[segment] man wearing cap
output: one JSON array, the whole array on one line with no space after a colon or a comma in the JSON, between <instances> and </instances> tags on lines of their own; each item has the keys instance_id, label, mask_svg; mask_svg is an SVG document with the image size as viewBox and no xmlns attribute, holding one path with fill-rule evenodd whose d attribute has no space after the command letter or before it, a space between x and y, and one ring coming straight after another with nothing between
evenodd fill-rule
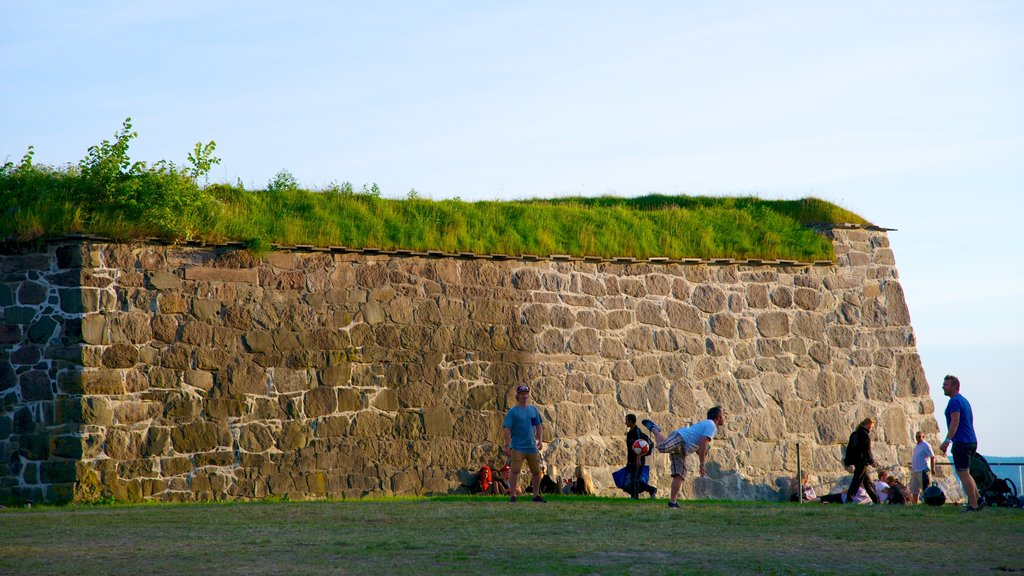
<instances>
[{"instance_id":1,"label":"man wearing cap","mask_svg":"<svg viewBox=\"0 0 1024 576\"><path fill-rule=\"evenodd\" d=\"M532 476L533 502L545 502L540 492L541 469L540 464L540 452L543 448L543 429L541 416L536 407L529 404L529 386L521 385L516 388L516 405L510 408L503 422L505 445L505 450L509 454L511 470L510 485L517 481L523 461L528 463ZM510 489L510 502L514 503L517 499L514 489Z\"/></svg>"}]
</instances>

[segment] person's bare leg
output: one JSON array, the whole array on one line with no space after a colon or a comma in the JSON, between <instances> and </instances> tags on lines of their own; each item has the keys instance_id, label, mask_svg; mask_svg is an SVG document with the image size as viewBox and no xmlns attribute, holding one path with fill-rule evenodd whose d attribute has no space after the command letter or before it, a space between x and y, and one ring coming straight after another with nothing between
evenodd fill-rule
<instances>
[{"instance_id":1,"label":"person's bare leg","mask_svg":"<svg viewBox=\"0 0 1024 576\"><path fill-rule=\"evenodd\" d=\"M682 476L677 475L672 477L672 480L670 494L670 502L677 502L679 496L681 491L681 486L683 482Z\"/></svg>"},{"instance_id":2,"label":"person's bare leg","mask_svg":"<svg viewBox=\"0 0 1024 576\"><path fill-rule=\"evenodd\" d=\"M532 489L534 497L540 497L540 489L541 473L534 473L532 476Z\"/></svg>"},{"instance_id":3,"label":"person's bare leg","mask_svg":"<svg viewBox=\"0 0 1024 576\"><path fill-rule=\"evenodd\" d=\"M977 508L979 500L979 493L975 482L973 478L970 474L969 470L957 470L956 473L962 483L968 499L968 504L970 508Z\"/></svg>"}]
</instances>

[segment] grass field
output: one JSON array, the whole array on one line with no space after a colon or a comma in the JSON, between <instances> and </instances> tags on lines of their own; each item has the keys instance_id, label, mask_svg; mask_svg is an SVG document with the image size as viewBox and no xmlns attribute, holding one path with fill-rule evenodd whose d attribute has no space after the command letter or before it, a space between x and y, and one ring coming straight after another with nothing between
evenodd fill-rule
<instances>
[{"instance_id":1,"label":"grass field","mask_svg":"<svg viewBox=\"0 0 1024 576\"><path fill-rule=\"evenodd\" d=\"M0 574L215 574L219 576L265 574L632 574L649 576L664 574L1024 574L1024 510L986 509L976 514L962 514L954 505L938 508L703 501L683 502L680 510L667 509L664 499L634 502L621 498L550 497L547 504L479 497L446 497L442 498L377 500L42 508L0 511Z\"/></svg>"}]
</instances>

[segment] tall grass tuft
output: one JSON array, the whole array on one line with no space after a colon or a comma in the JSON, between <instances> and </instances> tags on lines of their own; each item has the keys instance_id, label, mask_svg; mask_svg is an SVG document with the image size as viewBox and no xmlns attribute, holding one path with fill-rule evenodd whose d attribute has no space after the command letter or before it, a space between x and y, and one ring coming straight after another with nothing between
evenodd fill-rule
<instances>
[{"instance_id":1,"label":"tall grass tuft","mask_svg":"<svg viewBox=\"0 0 1024 576\"><path fill-rule=\"evenodd\" d=\"M82 231L124 240L157 237L167 240L243 241L260 250L276 243L426 251L618 257L714 258L718 257L807 260L832 259L831 242L807 226L812 224L867 223L864 219L822 199L766 200L753 197L706 197L651 195L634 198L611 197L464 202L458 199L429 200L412 193L403 200L382 198L376 185L356 192L348 183L319 192L299 189L296 180L284 170L262 191L224 184L202 186L198 182L219 159L211 156L216 144L197 144L187 167L164 161L151 165L130 160L127 149L135 134L128 119L115 139L90 148L85 159L76 165L50 166L32 163L32 147L19 164L9 162L0 167L0 237L23 240Z\"/></svg>"}]
</instances>

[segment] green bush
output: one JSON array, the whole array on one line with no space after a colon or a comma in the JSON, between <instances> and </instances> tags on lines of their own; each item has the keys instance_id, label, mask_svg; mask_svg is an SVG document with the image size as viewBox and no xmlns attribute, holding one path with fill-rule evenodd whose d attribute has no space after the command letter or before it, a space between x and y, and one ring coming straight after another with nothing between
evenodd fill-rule
<instances>
[{"instance_id":1,"label":"green bush","mask_svg":"<svg viewBox=\"0 0 1024 576\"><path fill-rule=\"evenodd\" d=\"M113 141L106 140L89 148L86 157L75 166L51 167L32 163L34 150L31 146L20 164L6 163L0 170L0 202L12 219L0 225L5 235L25 238L37 235L73 232L93 232L117 237L158 236L173 239L191 239L216 221L217 205L212 194L198 183L220 159L213 156L216 145L212 141L205 145L198 143L189 157L190 166L180 167L171 162L161 161L149 166L144 162L132 162L129 155L130 141L137 137L128 117Z\"/></svg>"}]
</instances>

